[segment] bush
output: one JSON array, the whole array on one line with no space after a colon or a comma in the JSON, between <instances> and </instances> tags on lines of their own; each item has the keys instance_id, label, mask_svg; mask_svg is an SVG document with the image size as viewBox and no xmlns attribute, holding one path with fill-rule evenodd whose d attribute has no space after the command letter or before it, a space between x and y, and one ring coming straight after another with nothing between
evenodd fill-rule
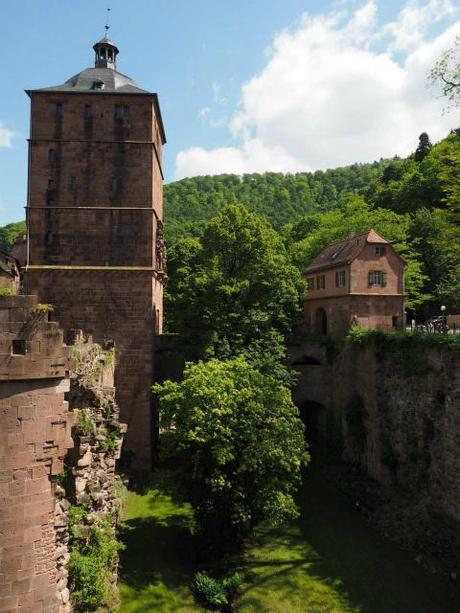
<instances>
[{"instance_id":1,"label":"bush","mask_svg":"<svg viewBox=\"0 0 460 613\"><path fill-rule=\"evenodd\" d=\"M87 512L83 507L76 506L71 508L69 512L69 529L71 537L69 569L69 576L71 596L75 611L87 612L96 611L99 607L109 604L113 598L111 580L118 553L122 546L116 539L113 528L107 519L100 519L90 525L86 524Z\"/></svg>"},{"instance_id":2,"label":"bush","mask_svg":"<svg viewBox=\"0 0 460 613\"><path fill-rule=\"evenodd\" d=\"M236 596L241 586L243 579L241 573L236 573L223 579L218 579L211 577L206 571L200 571L195 574L194 580L192 586L193 591L198 602L209 609L214 610L220 610L224 607L232 602Z\"/></svg>"}]
</instances>

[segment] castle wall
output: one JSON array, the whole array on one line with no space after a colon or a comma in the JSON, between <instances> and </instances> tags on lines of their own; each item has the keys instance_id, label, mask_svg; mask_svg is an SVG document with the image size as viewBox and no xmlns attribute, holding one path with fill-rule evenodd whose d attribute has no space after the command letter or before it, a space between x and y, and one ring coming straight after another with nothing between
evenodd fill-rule
<instances>
[{"instance_id":1,"label":"castle wall","mask_svg":"<svg viewBox=\"0 0 460 613\"><path fill-rule=\"evenodd\" d=\"M313 401L324 407L318 425L322 439L336 447L336 451L345 461L360 465L371 477L384 484L398 486L432 512L437 513L453 521L460 522L460 415L460 376L459 357L453 351L414 346L406 350L376 345L371 342L358 346L347 341L337 355L328 354L326 347L307 341L292 349L291 360L294 369L300 372L300 378L293 393L296 404L302 407ZM316 359L320 364L308 365L305 356Z\"/></svg>"},{"instance_id":2,"label":"castle wall","mask_svg":"<svg viewBox=\"0 0 460 613\"><path fill-rule=\"evenodd\" d=\"M317 313L319 309L324 309L327 319L327 334L345 335L352 324L360 325L369 328L389 330L402 327L404 320L404 304L402 295L391 296L385 295L357 295L350 294L339 297L309 299L304 301L304 321L305 331L309 333L321 333L318 323Z\"/></svg>"},{"instance_id":3,"label":"castle wall","mask_svg":"<svg viewBox=\"0 0 460 613\"><path fill-rule=\"evenodd\" d=\"M56 558L56 541L54 527L56 478L62 472L64 456L73 445L71 437L72 418L64 395L69 390L68 373L69 369L68 350L63 345L62 333L56 324L46 322L46 314L35 311L36 298L28 296L0 297L0 586L0 611L20 611L24 613L57 613L63 603L58 599L57 584L60 579ZM12 347L13 341L21 341L21 347ZM14 350L24 350L26 354L13 354Z\"/></svg>"},{"instance_id":4,"label":"castle wall","mask_svg":"<svg viewBox=\"0 0 460 613\"><path fill-rule=\"evenodd\" d=\"M55 316L65 330L80 328L93 336L96 342L115 340L116 354L115 384L117 401L121 409L121 420L129 425L124 448L128 461L130 456L138 469L149 470L151 465L152 415L152 394L150 389L153 379L153 348L156 320L161 324L162 318L162 285L149 271L115 270L108 268L104 270L34 270L32 275L27 273L25 283L27 289L45 297L47 301L56 306Z\"/></svg>"}]
</instances>

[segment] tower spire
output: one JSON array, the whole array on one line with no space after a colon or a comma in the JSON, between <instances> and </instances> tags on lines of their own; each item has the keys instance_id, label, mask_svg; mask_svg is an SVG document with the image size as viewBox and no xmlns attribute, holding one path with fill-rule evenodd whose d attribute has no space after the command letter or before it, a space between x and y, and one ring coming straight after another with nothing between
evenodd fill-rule
<instances>
[{"instance_id":1,"label":"tower spire","mask_svg":"<svg viewBox=\"0 0 460 613\"><path fill-rule=\"evenodd\" d=\"M111 9L107 7L106 23L104 27L105 31L105 38L108 38L108 32L110 28L109 22L109 18Z\"/></svg>"},{"instance_id":2,"label":"tower spire","mask_svg":"<svg viewBox=\"0 0 460 613\"><path fill-rule=\"evenodd\" d=\"M95 68L109 68L116 69L116 57L118 53L118 49L111 41L108 36L108 32L110 28L109 21L110 13L111 9L107 7L106 22L104 28L105 32L103 38L93 46L93 48L96 54L95 61Z\"/></svg>"}]
</instances>

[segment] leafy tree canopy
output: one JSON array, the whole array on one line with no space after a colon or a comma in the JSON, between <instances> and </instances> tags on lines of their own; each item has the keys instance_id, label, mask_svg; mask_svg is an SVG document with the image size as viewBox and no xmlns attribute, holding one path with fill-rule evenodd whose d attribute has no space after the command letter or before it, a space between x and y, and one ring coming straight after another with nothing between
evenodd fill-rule
<instances>
[{"instance_id":1,"label":"leafy tree canopy","mask_svg":"<svg viewBox=\"0 0 460 613\"><path fill-rule=\"evenodd\" d=\"M289 390L277 378L260 373L241 357L227 361L212 360L187 365L181 382L168 381L154 386L154 391L160 395L162 427L173 427L177 444L187 458L185 479L201 534L207 543L219 544L225 549L247 534L259 522L266 519L275 524L298 514L293 496L300 481L301 467L309 461L304 439L304 428L297 409L292 402Z\"/></svg>"},{"instance_id":2,"label":"leafy tree canopy","mask_svg":"<svg viewBox=\"0 0 460 613\"><path fill-rule=\"evenodd\" d=\"M264 220L240 205L228 205L208 223L201 238L187 238L180 241L171 249L169 255L171 282L167 289L166 308L169 329L181 334L195 353L194 358L214 355L225 358L243 352L255 351L255 344L264 344L269 338L272 343L282 342L300 315L304 286L300 271L290 263L282 239Z\"/></svg>"},{"instance_id":3,"label":"leafy tree canopy","mask_svg":"<svg viewBox=\"0 0 460 613\"><path fill-rule=\"evenodd\" d=\"M460 36L457 36L453 47L445 51L429 73L429 79L433 85L438 85L441 89L442 95L446 97L448 101L448 108L458 106L460 99Z\"/></svg>"},{"instance_id":4,"label":"leafy tree canopy","mask_svg":"<svg viewBox=\"0 0 460 613\"><path fill-rule=\"evenodd\" d=\"M0 227L0 248L1 248L9 252L15 240L20 236L26 234L26 225L24 221L7 224L7 225Z\"/></svg>"}]
</instances>

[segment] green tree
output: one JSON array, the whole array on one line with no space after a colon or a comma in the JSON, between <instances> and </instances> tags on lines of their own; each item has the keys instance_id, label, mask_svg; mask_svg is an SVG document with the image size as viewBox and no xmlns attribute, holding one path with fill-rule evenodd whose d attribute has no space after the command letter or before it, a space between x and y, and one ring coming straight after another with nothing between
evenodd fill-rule
<instances>
[{"instance_id":1,"label":"green tree","mask_svg":"<svg viewBox=\"0 0 460 613\"><path fill-rule=\"evenodd\" d=\"M432 148L432 144L427 133L424 132L419 135L419 143L414 155L415 162L421 162L429 152Z\"/></svg>"},{"instance_id":2,"label":"green tree","mask_svg":"<svg viewBox=\"0 0 460 613\"><path fill-rule=\"evenodd\" d=\"M298 269L289 262L282 239L264 220L240 205L228 205L208 223L200 240L188 239L178 242L171 251L169 260L171 277L171 283L168 289L166 308L169 329L180 334L191 351L189 356L194 359L213 356L227 358L246 351L255 343L267 338L284 340L300 316L304 287L303 281Z\"/></svg>"},{"instance_id":3,"label":"green tree","mask_svg":"<svg viewBox=\"0 0 460 613\"><path fill-rule=\"evenodd\" d=\"M19 222L14 222L6 225L0 228L0 248L1 248L9 252L15 240L21 235L25 235L26 231L26 225L24 221Z\"/></svg>"},{"instance_id":4,"label":"green tree","mask_svg":"<svg viewBox=\"0 0 460 613\"><path fill-rule=\"evenodd\" d=\"M186 458L184 475L200 533L206 545L216 548L227 549L249 533L258 522L267 520L275 524L296 516L297 511L293 496L300 481L301 467L308 462L303 426L297 409L292 402L290 392L276 377L261 374L244 359L241 357L226 361L213 360L187 365L181 382L168 381L153 388L160 398L161 425L166 428L174 427L176 445Z\"/></svg>"},{"instance_id":5,"label":"green tree","mask_svg":"<svg viewBox=\"0 0 460 613\"><path fill-rule=\"evenodd\" d=\"M440 86L442 95L446 97L448 101L448 108L458 106L460 99L460 36L457 36L454 45L449 49L444 52L429 73L429 80L432 85Z\"/></svg>"}]
</instances>

